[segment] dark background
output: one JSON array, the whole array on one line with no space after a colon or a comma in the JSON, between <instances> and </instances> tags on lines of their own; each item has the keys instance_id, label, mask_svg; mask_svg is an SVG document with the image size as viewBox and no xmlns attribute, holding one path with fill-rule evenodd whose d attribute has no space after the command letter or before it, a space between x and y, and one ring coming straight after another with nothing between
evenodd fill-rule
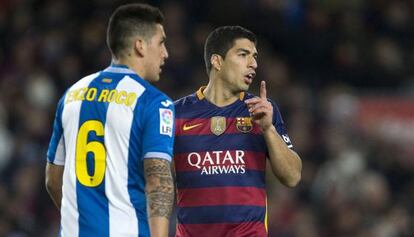
<instances>
[{"instance_id":1,"label":"dark background","mask_svg":"<svg viewBox=\"0 0 414 237\"><path fill-rule=\"evenodd\" d=\"M394 0L255 0L163 1L148 1L161 8L166 18L167 47L170 55L157 86L174 100L193 92L208 81L203 62L203 44L208 33L216 27L224 25L241 25L255 32L259 38L259 66L257 76L251 91L257 95L259 80L266 80L269 97L278 103L296 150L303 160L303 174L301 183L294 189L283 188L273 176L268 176L268 196L269 236L288 237L413 237L414 163L414 23L414 1ZM56 236L59 228L59 214L45 191L44 184L45 157L57 100L69 86L84 76L102 69L110 64L110 55L105 43L106 24L113 10L126 1L93 0L0 0L0 237Z\"/></svg>"}]
</instances>

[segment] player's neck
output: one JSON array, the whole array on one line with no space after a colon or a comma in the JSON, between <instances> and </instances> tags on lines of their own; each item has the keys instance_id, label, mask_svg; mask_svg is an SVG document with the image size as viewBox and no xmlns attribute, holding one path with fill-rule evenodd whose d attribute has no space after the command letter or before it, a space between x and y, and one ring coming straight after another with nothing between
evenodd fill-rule
<instances>
[{"instance_id":1,"label":"player's neck","mask_svg":"<svg viewBox=\"0 0 414 237\"><path fill-rule=\"evenodd\" d=\"M240 98L239 93L235 93L233 92L227 87L221 83L218 82L222 80L210 80L203 93L206 99L210 102L219 107L223 107L229 105L233 103Z\"/></svg>"},{"instance_id":2,"label":"player's neck","mask_svg":"<svg viewBox=\"0 0 414 237\"><path fill-rule=\"evenodd\" d=\"M139 64L133 62L134 59L130 58L126 58L114 59L113 57L112 61L114 64L118 64L127 66L129 69L133 71L137 74L143 79L145 79L145 72L144 67L143 67Z\"/></svg>"}]
</instances>

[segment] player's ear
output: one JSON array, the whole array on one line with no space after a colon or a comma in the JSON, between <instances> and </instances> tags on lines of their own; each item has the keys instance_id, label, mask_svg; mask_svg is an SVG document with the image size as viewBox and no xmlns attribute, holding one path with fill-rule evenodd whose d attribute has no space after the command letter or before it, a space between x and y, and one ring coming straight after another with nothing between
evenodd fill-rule
<instances>
[{"instance_id":1,"label":"player's ear","mask_svg":"<svg viewBox=\"0 0 414 237\"><path fill-rule=\"evenodd\" d=\"M141 38L137 38L135 41L134 48L135 52L139 55L137 56L144 57L142 56L146 55L147 45L145 40Z\"/></svg>"},{"instance_id":2,"label":"player's ear","mask_svg":"<svg viewBox=\"0 0 414 237\"><path fill-rule=\"evenodd\" d=\"M212 66L215 70L219 71L221 70L222 62L222 58L221 56L217 54L213 54L211 57L210 61Z\"/></svg>"}]
</instances>

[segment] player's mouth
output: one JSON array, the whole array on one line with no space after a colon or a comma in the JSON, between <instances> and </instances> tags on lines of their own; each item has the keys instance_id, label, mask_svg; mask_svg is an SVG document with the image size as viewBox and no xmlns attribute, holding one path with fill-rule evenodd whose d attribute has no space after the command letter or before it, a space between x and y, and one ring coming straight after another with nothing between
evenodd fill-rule
<instances>
[{"instance_id":1,"label":"player's mouth","mask_svg":"<svg viewBox=\"0 0 414 237\"><path fill-rule=\"evenodd\" d=\"M245 83L249 85L253 82L253 80L256 74L255 72L249 72L251 73L246 74L244 78Z\"/></svg>"},{"instance_id":2,"label":"player's mouth","mask_svg":"<svg viewBox=\"0 0 414 237\"><path fill-rule=\"evenodd\" d=\"M164 66L164 62L162 62L159 67L160 74L162 71L162 67Z\"/></svg>"}]
</instances>

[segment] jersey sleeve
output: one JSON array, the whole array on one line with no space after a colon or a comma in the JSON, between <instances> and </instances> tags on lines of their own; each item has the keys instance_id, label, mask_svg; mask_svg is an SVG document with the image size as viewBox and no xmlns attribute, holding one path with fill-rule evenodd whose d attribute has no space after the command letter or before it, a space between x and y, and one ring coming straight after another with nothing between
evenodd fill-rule
<instances>
[{"instance_id":1,"label":"jersey sleeve","mask_svg":"<svg viewBox=\"0 0 414 237\"><path fill-rule=\"evenodd\" d=\"M173 153L174 136L175 128L174 122L175 112L173 102L166 96L162 95L155 98L149 98L149 102L146 108L146 110L143 116L143 126L144 124L143 133L143 158L162 158L171 161Z\"/></svg>"},{"instance_id":2,"label":"jersey sleeve","mask_svg":"<svg viewBox=\"0 0 414 237\"><path fill-rule=\"evenodd\" d=\"M58 103L54 121L53 126L53 130L49 145L49 147L47 153L47 161L50 163L63 166L65 162L65 149L63 132L62 119L62 115L64 104L64 97L62 97Z\"/></svg>"},{"instance_id":3,"label":"jersey sleeve","mask_svg":"<svg viewBox=\"0 0 414 237\"><path fill-rule=\"evenodd\" d=\"M292 149L293 147L293 145L290 139L288 133L287 135L287 130L282 118L281 114L278 107L274 102L270 100L271 103L273 107L273 124L275 127L278 133L282 138L288 147Z\"/></svg>"}]
</instances>

